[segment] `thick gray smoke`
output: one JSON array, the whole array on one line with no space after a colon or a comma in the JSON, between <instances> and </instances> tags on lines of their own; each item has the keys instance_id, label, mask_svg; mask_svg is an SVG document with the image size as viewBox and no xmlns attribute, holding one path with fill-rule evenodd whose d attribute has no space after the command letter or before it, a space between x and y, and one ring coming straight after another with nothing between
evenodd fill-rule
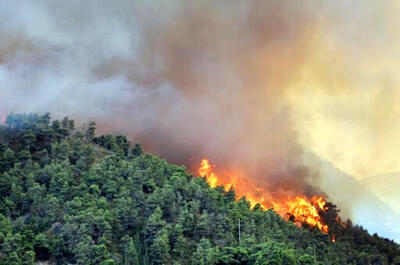
<instances>
[{"instance_id":1,"label":"thick gray smoke","mask_svg":"<svg viewBox=\"0 0 400 265\"><path fill-rule=\"evenodd\" d=\"M381 1L252 1L229 0L217 1L102 1L88 0L54 1L50 0L0 1L0 114L12 112L50 112L57 117L69 116L82 121L95 120L103 132L123 132L133 140L142 142L147 150L157 153L173 162L184 163L191 166L190 158L194 156L195 163L205 156L222 168L237 168L265 188L276 192L309 194L317 192L319 170L317 166L303 165L303 144L299 145L297 119L307 119L297 114L289 94L298 91L295 85L308 69L329 68L320 55L327 51L332 53L328 61L334 65L332 73L336 74L343 65L350 68L361 55L354 39L363 37L376 14L372 10L383 11ZM322 89L334 94L337 89L330 86L335 75L325 75ZM348 53L348 61L335 60L334 55ZM374 40L368 47L379 47L383 44ZM378 38L384 39L390 34L382 33ZM331 49L339 42L340 50ZM302 127L302 134L308 131Z\"/></svg>"},{"instance_id":2,"label":"thick gray smoke","mask_svg":"<svg viewBox=\"0 0 400 265\"><path fill-rule=\"evenodd\" d=\"M173 1L124 1L116 2L80 1L57 2L51 1L28 1L23 3L4 5L0 12L1 24L0 75L2 100L1 108L6 111L29 112L51 112L58 116L69 115L83 120L92 119L97 121L102 129L127 133L136 141L141 141L148 150L156 152L175 162L187 162L192 155L198 160L205 156L222 166L237 166L266 184L307 192L308 186L303 179L315 175L300 163L301 150L291 125L291 113L283 98L286 87L309 51L307 45L312 26L319 21L312 11L312 5L290 1L269 2L255 1L250 4L242 1L201 2Z\"/></svg>"}]
</instances>

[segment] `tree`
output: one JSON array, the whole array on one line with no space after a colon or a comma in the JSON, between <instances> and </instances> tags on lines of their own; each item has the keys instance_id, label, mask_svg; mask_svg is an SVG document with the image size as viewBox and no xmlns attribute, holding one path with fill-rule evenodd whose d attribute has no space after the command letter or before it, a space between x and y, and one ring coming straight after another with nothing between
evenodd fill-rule
<instances>
[{"instance_id":1,"label":"tree","mask_svg":"<svg viewBox=\"0 0 400 265\"><path fill-rule=\"evenodd\" d=\"M202 238L198 244L195 252L192 259L191 264L194 265L209 265L216 264L216 253L209 240L204 238Z\"/></svg>"},{"instance_id":2,"label":"tree","mask_svg":"<svg viewBox=\"0 0 400 265\"><path fill-rule=\"evenodd\" d=\"M22 265L34 265L35 259L35 252L31 250L25 252L22 258Z\"/></svg>"},{"instance_id":3,"label":"tree","mask_svg":"<svg viewBox=\"0 0 400 265\"><path fill-rule=\"evenodd\" d=\"M299 264L302 265L313 265L315 264L314 259L314 258L309 255L306 254L299 257Z\"/></svg>"},{"instance_id":4,"label":"tree","mask_svg":"<svg viewBox=\"0 0 400 265\"><path fill-rule=\"evenodd\" d=\"M165 228L160 231L157 234L154 239L153 243L150 248L150 256L153 262L153 264L166 264L166 262L169 258L169 254L170 248L168 234L167 230Z\"/></svg>"},{"instance_id":5,"label":"tree","mask_svg":"<svg viewBox=\"0 0 400 265\"><path fill-rule=\"evenodd\" d=\"M73 249L73 253L76 259L76 263L80 265L92 264L91 261L92 257L91 256L91 249L90 245L91 239L89 236L83 236L83 238L79 239L79 237L76 237L76 241L78 241L76 245ZM75 234L77 233L77 231L73 231L71 228L71 232ZM71 242L75 241L73 241L71 237Z\"/></svg>"},{"instance_id":6,"label":"tree","mask_svg":"<svg viewBox=\"0 0 400 265\"><path fill-rule=\"evenodd\" d=\"M42 150L37 153L37 157L39 158L39 162L42 167L48 164L50 161L49 153L48 153L47 149L44 149Z\"/></svg>"},{"instance_id":7,"label":"tree","mask_svg":"<svg viewBox=\"0 0 400 265\"><path fill-rule=\"evenodd\" d=\"M140 143L136 143L132 149L131 153L132 153L133 156L139 156L143 154L143 148L141 144Z\"/></svg>"},{"instance_id":8,"label":"tree","mask_svg":"<svg viewBox=\"0 0 400 265\"><path fill-rule=\"evenodd\" d=\"M115 217L119 227L120 233L124 234L129 231L134 229L138 222L139 217L138 216L138 210L137 210L135 201L126 193L121 193L122 196L118 196L115 200L115 205L113 213ZM122 195L124 194L125 196Z\"/></svg>"},{"instance_id":9,"label":"tree","mask_svg":"<svg viewBox=\"0 0 400 265\"><path fill-rule=\"evenodd\" d=\"M248 264L249 262L249 249L243 246L237 246L235 247L226 247L222 248L221 252L218 256L218 264L224 264L229 265L238 264Z\"/></svg>"},{"instance_id":10,"label":"tree","mask_svg":"<svg viewBox=\"0 0 400 265\"><path fill-rule=\"evenodd\" d=\"M191 249L187 239L181 234L179 234L176 239L171 241L174 242L174 246L172 250L172 254L176 257L178 257L182 259L183 260L187 260L191 253Z\"/></svg>"},{"instance_id":11,"label":"tree","mask_svg":"<svg viewBox=\"0 0 400 265\"><path fill-rule=\"evenodd\" d=\"M29 151L25 150L21 150L23 151L20 151L17 155L19 161L23 166L26 165L27 162L31 159L31 155Z\"/></svg>"},{"instance_id":12,"label":"tree","mask_svg":"<svg viewBox=\"0 0 400 265\"><path fill-rule=\"evenodd\" d=\"M36 139L36 135L31 130L27 132L23 135L22 142L22 149L28 150L29 151L31 147L34 143Z\"/></svg>"},{"instance_id":13,"label":"tree","mask_svg":"<svg viewBox=\"0 0 400 265\"><path fill-rule=\"evenodd\" d=\"M144 239L146 244L148 245L152 245L157 233L167 224L161 219L162 215L161 207L157 207L154 212L148 219L144 232Z\"/></svg>"},{"instance_id":14,"label":"tree","mask_svg":"<svg viewBox=\"0 0 400 265\"><path fill-rule=\"evenodd\" d=\"M65 116L61 122L61 126L64 128L68 128L69 121L68 116Z\"/></svg>"},{"instance_id":15,"label":"tree","mask_svg":"<svg viewBox=\"0 0 400 265\"><path fill-rule=\"evenodd\" d=\"M197 222L196 223L196 227L193 234L195 240L199 240L201 238L208 238L210 235L210 230L211 224L210 222L208 213L205 211L201 214Z\"/></svg>"},{"instance_id":16,"label":"tree","mask_svg":"<svg viewBox=\"0 0 400 265\"><path fill-rule=\"evenodd\" d=\"M54 120L52 123L51 127L55 132L59 129L61 125L59 120Z\"/></svg>"},{"instance_id":17,"label":"tree","mask_svg":"<svg viewBox=\"0 0 400 265\"><path fill-rule=\"evenodd\" d=\"M292 249L288 249L290 250L284 250L282 254L283 254L283 258L282 263L284 265L297 265L297 259L295 251Z\"/></svg>"},{"instance_id":18,"label":"tree","mask_svg":"<svg viewBox=\"0 0 400 265\"><path fill-rule=\"evenodd\" d=\"M123 251L123 265L134 265L139 264L139 259L135 244L134 244L133 240L130 236L126 235L122 238L123 246L124 244Z\"/></svg>"},{"instance_id":19,"label":"tree","mask_svg":"<svg viewBox=\"0 0 400 265\"><path fill-rule=\"evenodd\" d=\"M15 158L14 151L9 148L7 148L0 159L0 171L7 171L14 166Z\"/></svg>"},{"instance_id":20,"label":"tree","mask_svg":"<svg viewBox=\"0 0 400 265\"><path fill-rule=\"evenodd\" d=\"M90 122L85 134L85 139L87 143L88 143L92 142L95 136L96 127L96 123L94 122Z\"/></svg>"},{"instance_id":21,"label":"tree","mask_svg":"<svg viewBox=\"0 0 400 265\"><path fill-rule=\"evenodd\" d=\"M107 260L108 260L109 256L109 254L107 248L104 244L96 244L91 246L91 251L90 260L91 264L101 264ZM108 264L110 263L105 263Z\"/></svg>"},{"instance_id":22,"label":"tree","mask_svg":"<svg viewBox=\"0 0 400 265\"><path fill-rule=\"evenodd\" d=\"M10 253L7 259L7 263L4 264L11 265L21 265L21 261L17 253L15 251Z\"/></svg>"},{"instance_id":23,"label":"tree","mask_svg":"<svg viewBox=\"0 0 400 265\"><path fill-rule=\"evenodd\" d=\"M46 113L41 117L40 122L46 125L49 125L51 120L50 113Z\"/></svg>"},{"instance_id":24,"label":"tree","mask_svg":"<svg viewBox=\"0 0 400 265\"><path fill-rule=\"evenodd\" d=\"M71 131L75 130L75 125L74 120L69 120L68 125L68 129Z\"/></svg>"}]
</instances>

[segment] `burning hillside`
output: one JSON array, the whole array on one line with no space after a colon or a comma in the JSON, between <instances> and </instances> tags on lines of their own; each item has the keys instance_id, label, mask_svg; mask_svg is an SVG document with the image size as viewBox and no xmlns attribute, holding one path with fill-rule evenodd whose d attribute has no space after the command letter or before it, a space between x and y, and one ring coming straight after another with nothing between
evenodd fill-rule
<instances>
[{"instance_id":1,"label":"burning hillside","mask_svg":"<svg viewBox=\"0 0 400 265\"><path fill-rule=\"evenodd\" d=\"M317 189L324 189L351 216L364 224L363 209L372 209L372 205L351 187L346 192L334 194L321 185L327 177L321 173L319 157L341 170L360 179L366 176L399 171L400 127L398 100L400 95L399 52L394 52L400 47L399 4L395 1L300 1L289 0L275 1L173 1L107 1L100 5L95 1L85 1L85 9L79 1L23 1L10 1L0 9L0 16L5 22L0 27L0 112L52 112L58 119L66 115L77 117L77 126L95 119L99 132L126 134L130 140L142 143L149 152L155 153L173 163L189 165L187 158L194 154L204 154L223 168L233 164L245 172L218 172L216 180L209 176L210 185L226 184L226 189L235 184L236 193L247 197L253 205L257 203L285 212L291 208L289 201L298 201L297 195L314 206L311 197L323 194ZM339 181L328 181L331 190L343 190ZM374 218L372 231L383 232L380 228L383 222ZM304 161L307 152L315 154L316 160ZM384 229L388 236L393 236L393 229Z\"/></svg>"},{"instance_id":2,"label":"burning hillside","mask_svg":"<svg viewBox=\"0 0 400 265\"><path fill-rule=\"evenodd\" d=\"M299 196L287 197L279 189L273 190L256 182L251 173L244 174L240 171L225 174L222 170L216 171L207 159L202 160L199 172L203 179L193 179L182 166L171 164L164 159L144 151L139 143L132 146L125 135L96 135L94 123L83 131L76 130L74 121L66 117L61 120L51 120L49 114L11 114L4 125L0 125L0 222L0 264L89 264L196 265L201 264L216 265L245 264L249 265L270 264L396 264L400 257L400 246L356 226L339 227L335 207L321 197L305 197L292 186L291 193L298 192ZM263 211L257 203L264 209L271 208L285 218L300 226L313 227L313 231L299 229L283 220L271 210ZM236 202L232 188L237 190L237 198L244 196L251 198L252 210L244 199ZM206 180L214 187L219 186L214 190L207 185ZM333 235L337 235L337 244L330 243L336 239ZM225 164L220 164L224 169L229 167Z\"/></svg>"},{"instance_id":3,"label":"burning hillside","mask_svg":"<svg viewBox=\"0 0 400 265\"><path fill-rule=\"evenodd\" d=\"M316 227L324 233L328 233L328 225L323 222L320 214L328 209L324 197L320 196L313 196L309 198L303 195L292 196L288 197L280 195L257 186L252 182L233 173L222 176L217 175L214 171L214 166L211 165L207 159L203 159L198 171L199 175L205 178L211 187L223 186L226 191L234 188L237 198L245 197L250 202L251 208L258 204L264 209L272 209L286 220L290 221L299 226L306 224L311 227Z\"/></svg>"}]
</instances>

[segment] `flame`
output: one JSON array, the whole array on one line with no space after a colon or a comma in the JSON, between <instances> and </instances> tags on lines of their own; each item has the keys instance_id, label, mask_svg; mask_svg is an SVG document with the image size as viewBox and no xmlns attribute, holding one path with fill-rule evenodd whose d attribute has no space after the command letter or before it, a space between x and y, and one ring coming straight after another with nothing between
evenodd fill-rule
<instances>
[{"instance_id":1,"label":"flame","mask_svg":"<svg viewBox=\"0 0 400 265\"><path fill-rule=\"evenodd\" d=\"M295 197L282 200L280 203L272 202L274 211L275 211L283 217L288 216L288 218L293 220L297 225L301 225L305 223L312 227L316 227L323 232L328 233L328 226L322 223L321 218L319 212L325 210L325 201L322 197L314 196L309 199L304 196L295 196Z\"/></svg>"},{"instance_id":2,"label":"flame","mask_svg":"<svg viewBox=\"0 0 400 265\"><path fill-rule=\"evenodd\" d=\"M216 187L218 182L218 178L213 172L212 166L209 163L207 159L203 159L200 166L199 171L200 176L206 177L207 181L212 188Z\"/></svg>"},{"instance_id":3,"label":"flame","mask_svg":"<svg viewBox=\"0 0 400 265\"><path fill-rule=\"evenodd\" d=\"M237 174L229 172L221 176L216 175L214 172L215 165L212 166L207 159L202 159L198 172L200 176L205 178L210 187L223 186L226 192L227 191L234 188L237 198L245 197L252 208L258 204L264 209L272 209L284 219L294 221L292 222L298 226L305 224L311 227L316 227L321 231L328 234L328 226L323 223L319 212L327 210L326 206L326 202L324 198L320 196L315 196L308 198L305 196L299 196L277 197L272 195L271 193L249 181L238 177Z\"/></svg>"}]
</instances>

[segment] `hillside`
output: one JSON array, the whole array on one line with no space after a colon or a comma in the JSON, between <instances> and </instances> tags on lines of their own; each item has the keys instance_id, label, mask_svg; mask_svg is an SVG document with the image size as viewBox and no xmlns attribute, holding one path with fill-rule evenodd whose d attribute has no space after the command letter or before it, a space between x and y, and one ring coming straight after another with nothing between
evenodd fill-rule
<instances>
[{"instance_id":1,"label":"hillside","mask_svg":"<svg viewBox=\"0 0 400 265\"><path fill-rule=\"evenodd\" d=\"M0 264L34 264L40 261L50 264L125 264L194 264L282 264L289 265L312 264L400 264L400 247L392 241L368 234L362 227L353 226L349 220L344 228L336 223L337 210L331 203L325 217L330 229L330 234L321 233L318 229L300 228L284 220L272 210L263 211L258 205L252 209L244 197L236 202L234 191L225 192L222 187L210 188L204 179L189 174L183 166L173 165L158 157L144 152L140 144L132 144L122 135L95 135L96 123L90 123L84 131L76 131L73 120L66 118L61 121L51 120L49 115L26 115L14 114L8 116L5 125L0 125ZM331 242L331 233L336 235L336 242Z\"/></svg>"}]
</instances>

